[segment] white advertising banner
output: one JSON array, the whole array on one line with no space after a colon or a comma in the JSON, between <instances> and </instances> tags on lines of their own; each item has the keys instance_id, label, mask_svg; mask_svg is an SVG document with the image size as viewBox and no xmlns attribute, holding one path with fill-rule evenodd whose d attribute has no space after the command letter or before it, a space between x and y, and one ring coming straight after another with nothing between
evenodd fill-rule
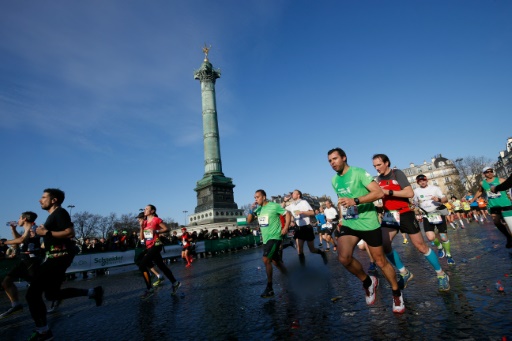
<instances>
[{"instance_id":1,"label":"white advertising banner","mask_svg":"<svg viewBox=\"0 0 512 341\"><path fill-rule=\"evenodd\" d=\"M133 264L135 263L135 250L130 250L126 251L106 252L99 253L83 254L76 255L71 266L67 269L67 273L79 272L105 268L109 268ZM181 257L182 246L178 245L166 245L163 249L161 254L163 258L168 258ZM202 241L196 243L196 247L195 251L197 254L205 252L205 243Z\"/></svg>"}]
</instances>

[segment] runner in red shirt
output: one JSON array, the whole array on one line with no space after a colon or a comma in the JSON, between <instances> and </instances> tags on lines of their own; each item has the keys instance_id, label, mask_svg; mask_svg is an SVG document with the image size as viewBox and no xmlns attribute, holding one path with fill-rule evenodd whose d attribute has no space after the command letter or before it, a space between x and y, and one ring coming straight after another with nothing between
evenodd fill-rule
<instances>
[{"instance_id":1,"label":"runner in red shirt","mask_svg":"<svg viewBox=\"0 0 512 341\"><path fill-rule=\"evenodd\" d=\"M438 281L444 280L447 276L441 267L437 256L425 243L419 226L415 218L415 213L410 209L409 198L414 197L414 192L404 173L400 170L390 168L390 159L384 154L377 154L373 156L373 165L379 174L376 180L384 191L383 204L384 212L381 225L383 236L383 243L384 251L388 259L400 272L400 276L398 282L400 289L404 289L409 281L413 278L413 274L404 267L398 254L391 246L392 241L399 231L408 234L411 241L418 251L422 253L437 273ZM440 290L446 290L446 286L440 286Z\"/></svg>"},{"instance_id":2,"label":"runner in red shirt","mask_svg":"<svg viewBox=\"0 0 512 341\"><path fill-rule=\"evenodd\" d=\"M140 238L145 241L147 251L138 264L143 276L147 289L141 297L142 299L146 299L154 294L154 290L151 284L149 269L151 268L153 263L157 266L172 283L172 295L175 295L181 283L175 279L171 270L165 265L161 256L161 253L163 245L159 239L159 233L167 232L168 228L158 216L156 213L156 207L152 205L148 205L144 210L144 215L146 219L141 222L140 231Z\"/></svg>"},{"instance_id":3,"label":"runner in red shirt","mask_svg":"<svg viewBox=\"0 0 512 341\"><path fill-rule=\"evenodd\" d=\"M182 242L182 248L183 246L182 254L182 258L184 258L186 262L186 268L190 267L192 262L193 262L193 258L190 254L191 249L192 247L191 242L191 238L185 227L181 227L182 234L180 238Z\"/></svg>"}]
</instances>

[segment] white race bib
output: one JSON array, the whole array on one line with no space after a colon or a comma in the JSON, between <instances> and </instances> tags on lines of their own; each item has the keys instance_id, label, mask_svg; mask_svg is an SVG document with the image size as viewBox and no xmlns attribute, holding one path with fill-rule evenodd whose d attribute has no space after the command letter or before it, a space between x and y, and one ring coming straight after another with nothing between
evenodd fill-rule
<instances>
[{"instance_id":1,"label":"white race bib","mask_svg":"<svg viewBox=\"0 0 512 341\"><path fill-rule=\"evenodd\" d=\"M435 225L440 224L442 223L442 219L440 214L438 213L434 213L432 212L427 214L427 218L429 222L430 223Z\"/></svg>"},{"instance_id":2,"label":"white race bib","mask_svg":"<svg viewBox=\"0 0 512 341\"><path fill-rule=\"evenodd\" d=\"M342 208L342 213L344 220L357 219L358 217L358 211L357 206L351 206L347 208L346 209L343 205Z\"/></svg>"},{"instance_id":3,"label":"white race bib","mask_svg":"<svg viewBox=\"0 0 512 341\"><path fill-rule=\"evenodd\" d=\"M268 216L258 216L258 222L261 228L262 227L267 227L269 224L268 219L269 221Z\"/></svg>"},{"instance_id":4,"label":"white race bib","mask_svg":"<svg viewBox=\"0 0 512 341\"><path fill-rule=\"evenodd\" d=\"M147 240L152 240L153 238L153 230L149 229L145 229L143 232L144 234L144 238Z\"/></svg>"},{"instance_id":5,"label":"white race bib","mask_svg":"<svg viewBox=\"0 0 512 341\"><path fill-rule=\"evenodd\" d=\"M386 225L391 226L400 226L400 215L399 211L395 210L391 210L393 211L385 211L383 216L382 221L386 223Z\"/></svg>"},{"instance_id":6,"label":"white race bib","mask_svg":"<svg viewBox=\"0 0 512 341\"><path fill-rule=\"evenodd\" d=\"M494 193L489 190L487 191L487 195L489 199L493 199L501 197L501 193L500 192Z\"/></svg>"}]
</instances>

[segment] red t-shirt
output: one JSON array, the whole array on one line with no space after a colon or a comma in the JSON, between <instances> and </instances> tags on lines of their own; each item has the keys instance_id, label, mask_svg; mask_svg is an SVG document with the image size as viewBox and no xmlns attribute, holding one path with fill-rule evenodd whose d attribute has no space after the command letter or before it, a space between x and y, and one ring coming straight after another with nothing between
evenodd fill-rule
<instances>
[{"instance_id":1,"label":"red t-shirt","mask_svg":"<svg viewBox=\"0 0 512 341\"><path fill-rule=\"evenodd\" d=\"M184 232L186 233L183 233L181 237L182 243L182 245L184 249L190 246L190 245L189 241L190 237L188 233L189 232Z\"/></svg>"},{"instance_id":2,"label":"red t-shirt","mask_svg":"<svg viewBox=\"0 0 512 341\"><path fill-rule=\"evenodd\" d=\"M385 176L381 175L377 177L377 181L380 187L387 190L398 191L410 185L404 173L400 170L396 169L392 169L390 173ZM386 211L398 210L400 214L410 211L409 202L408 198L402 198L385 195L383 199L383 206Z\"/></svg>"},{"instance_id":3,"label":"red t-shirt","mask_svg":"<svg viewBox=\"0 0 512 341\"><path fill-rule=\"evenodd\" d=\"M150 221L145 220L143 223L143 233L146 247L149 248L153 247L155 243L158 239L158 232L155 232L160 229L159 225L164 221L158 217L152 217L154 218Z\"/></svg>"}]
</instances>

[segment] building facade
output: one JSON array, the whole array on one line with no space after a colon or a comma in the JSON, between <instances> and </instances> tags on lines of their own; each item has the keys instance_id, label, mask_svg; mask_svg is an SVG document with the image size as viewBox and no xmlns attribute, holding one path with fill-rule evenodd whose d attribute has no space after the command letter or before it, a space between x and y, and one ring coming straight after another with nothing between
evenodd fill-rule
<instances>
[{"instance_id":1,"label":"building facade","mask_svg":"<svg viewBox=\"0 0 512 341\"><path fill-rule=\"evenodd\" d=\"M442 191L445 195L450 195L456 191L456 182L460 180L460 175L453 161L445 158L440 154L432 158L430 162L425 161L421 164L417 165L412 162L408 168L402 169L413 189L417 189L416 177L420 174L426 175L428 179L428 183L440 187Z\"/></svg>"},{"instance_id":2,"label":"building facade","mask_svg":"<svg viewBox=\"0 0 512 341\"><path fill-rule=\"evenodd\" d=\"M498 157L498 161L493 165L495 172L496 176L506 179L512 172L512 137L508 137L505 150L501 151Z\"/></svg>"}]
</instances>

